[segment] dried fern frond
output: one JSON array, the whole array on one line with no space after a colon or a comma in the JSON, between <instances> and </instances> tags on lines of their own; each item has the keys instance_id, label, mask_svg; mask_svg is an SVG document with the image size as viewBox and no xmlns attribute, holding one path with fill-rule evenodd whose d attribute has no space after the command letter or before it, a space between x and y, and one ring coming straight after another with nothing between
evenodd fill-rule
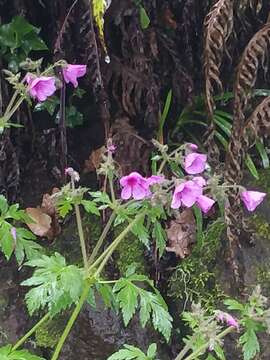
<instances>
[{"instance_id":1,"label":"dried fern frond","mask_svg":"<svg viewBox=\"0 0 270 360\"><path fill-rule=\"evenodd\" d=\"M239 0L238 3L238 7L240 11L240 12L244 11L248 8L252 9L254 11L258 14L262 8L263 4L263 1L261 0Z\"/></svg>"},{"instance_id":2,"label":"dried fern frond","mask_svg":"<svg viewBox=\"0 0 270 360\"><path fill-rule=\"evenodd\" d=\"M204 24L204 65L205 83L206 103L208 112L210 117L213 117L214 106L214 102L213 98L215 87L222 91L222 84L220 78L220 69L225 49L226 42L232 32L233 26L233 0L219 0L213 7L205 19Z\"/></svg>"},{"instance_id":3,"label":"dried fern frond","mask_svg":"<svg viewBox=\"0 0 270 360\"><path fill-rule=\"evenodd\" d=\"M219 155L219 149L214 140L215 126L213 119L214 111L215 107L214 96L216 89L222 92L222 83L220 79L220 69L226 45L226 42L232 32L233 26L233 0L219 0L212 8L211 10L204 20L204 64L205 86L206 107L210 124L206 137L205 145L208 150L208 158L211 163L214 164L218 161Z\"/></svg>"},{"instance_id":4,"label":"dried fern frond","mask_svg":"<svg viewBox=\"0 0 270 360\"><path fill-rule=\"evenodd\" d=\"M254 143L255 140L261 137L265 137L270 135L270 96L262 101L257 107L251 115L248 120L246 125L243 130L242 134L242 138L244 143L244 147L247 149L249 148L250 144Z\"/></svg>"},{"instance_id":5,"label":"dried fern frond","mask_svg":"<svg viewBox=\"0 0 270 360\"><path fill-rule=\"evenodd\" d=\"M244 125L245 117L245 110L250 96L251 90L256 83L259 67L262 66L265 73L268 71L268 63L265 61L270 50L270 23L267 23L264 27L255 34L248 44L244 52L239 65L236 77L234 92L235 96L234 109L234 113L233 136L232 141L235 141L234 136L239 136L240 133Z\"/></svg>"}]
</instances>

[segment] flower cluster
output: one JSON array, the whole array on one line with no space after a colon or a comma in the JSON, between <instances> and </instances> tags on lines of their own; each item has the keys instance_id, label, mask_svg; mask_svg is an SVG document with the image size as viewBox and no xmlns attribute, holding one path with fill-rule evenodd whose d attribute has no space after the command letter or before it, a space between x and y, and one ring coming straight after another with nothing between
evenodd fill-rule
<instances>
[{"instance_id":1,"label":"flower cluster","mask_svg":"<svg viewBox=\"0 0 270 360\"><path fill-rule=\"evenodd\" d=\"M177 180L174 191L172 195L171 208L174 209L178 209L182 206L189 208L195 205L201 209L204 214L208 213L215 203L215 200L205 195L205 192L209 190L209 187L205 178L200 175L204 172L207 166L207 156L197 152L198 147L194 144L186 144L185 148L186 153L182 162L183 163L183 167L187 175L186 179ZM165 180L164 177L151 175L153 176L146 178L136 172L132 172L132 173L120 179L120 184L122 188L121 198L125 200L132 198L136 200L140 200L151 197L152 194L150 188L153 184L161 183ZM239 194L248 211L254 211L258 205L262 202L266 194L261 192L244 190Z\"/></svg>"},{"instance_id":2,"label":"flower cluster","mask_svg":"<svg viewBox=\"0 0 270 360\"><path fill-rule=\"evenodd\" d=\"M42 76L38 77L30 73L28 73L25 78L26 82L28 85L28 91L31 97L38 100L40 102L45 101L49 96L53 95L56 90L55 79L54 77ZM71 82L75 88L78 86L78 81L76 80L86 74L86 65L79 65L67 64L63 69L63 75L64 79L67 84Z\"/></svg>"},{"instance_id":3,"label":"flower cluster","mask_svg":"<svg viewBox=\"0 0 270 360\"><path fill-rule=\"evenodd\" d=\"M221 322L225 322L228 326L231 326L237 329L238 331L240 326L238 321L231 315L225 312L219 311L216 314L216 316L217 320Z\"/></svg>"}]
</instances>

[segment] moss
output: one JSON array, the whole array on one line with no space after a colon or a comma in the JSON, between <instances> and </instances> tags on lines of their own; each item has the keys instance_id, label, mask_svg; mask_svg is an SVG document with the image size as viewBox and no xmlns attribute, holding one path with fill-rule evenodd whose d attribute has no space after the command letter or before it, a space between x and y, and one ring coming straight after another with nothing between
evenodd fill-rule
<instances>
[{"instance_id":1,"label":"moss","mask_svg":"<svg viewBox=\"0 0 270 360\"><path fill-rule=\"evenodd\" d=\"M255 231L257 235L265 239L269 239L270 241L270 225L263 215L259 214L253 214L249 219L249 223L251 226Z\"/></svg>"},{"instance_id":2,"label":"moss","mask_svg":"<svg viewBox=\"0 0 270 360\"><path fill-rule=\"evenodd\" d=\"M204 234L202 243L197 243L190 256L182 261L171 276L169 286L169 294L172 298L182 300L184 304L193 302L200 302L207 308L213 308L225 297L216 279L216 272L215 268L217 255L220 253L221 243L221 235L225 228L224 222L222 220L218 219L210 225Z\"/></svg>"},{"instance_id":3,"label":"moss","mask_svg":"<svg viewBox=\"0 0 270 360\"><path fill-rule=\"evenodd\" d=\"M49 348L53 348L56 346L63 331L65 326L65 319L62 315L61 317L50 319L44 323L36 330L35 334L36 344L41 347Z\"/></svg>"},{"instance_id":4,"label":"moss","mask_svg":"<svg viewBox=\"0 0 270 360\"><path fill-rule=\"evenodd\" d=\"M263 266L258 266L257 271L257 282L260 286L261 284L262 292L263 293L268 295L269 293L270 295L270 271L268 266L265 266L261 265Z\"/></svg>"},{"instance_id":5,"label":"moss","mask_svg":"<svg viewBox=\"0 0 270 360\"><path fill-rule=\"evenodd\" d=\"M137 273L147 274L147 271L145 257L145 247L136 236L131 233L129 233L125 238L119 245L116 251L116 264L121 276L125 274L127 269L131 264L136 263L137 267ZM123 229L124 229L125 225L120 225L115 229L114 234L116 236L120 234Z\"/></svg>"}]
</instances>

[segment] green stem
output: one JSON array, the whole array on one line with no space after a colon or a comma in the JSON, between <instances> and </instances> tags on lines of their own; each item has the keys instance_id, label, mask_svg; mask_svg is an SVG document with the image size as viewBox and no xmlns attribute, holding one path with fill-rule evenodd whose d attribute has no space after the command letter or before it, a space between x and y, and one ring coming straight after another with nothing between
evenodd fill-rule
<instances>
[{"instance_id":1,"label":"green stem","mask_svg":"<svg viewBox=\"0 0 270 360\"><path fill-rule=\"evenodd\" d=\"M205 351L208 347L209 346L209 342L208 342L203 345L199 347L199 348L186 358L184 359L187 360L191 360L195 359L200 355L205 352ZM235 327L229 327L219 334L216 338L216 340L219 340L226 336L228 334L234 331L235 329ZM181 352L175 359L176 360L182 360L183 356L182 358Z\"/></svg>"},{"instance_id":2,"label":"green stem","mask_svg":"<svg viewBox=\"0 0 270 360\"><path fill-rule=\"evenodd\" d=\"M19 340L16 343L12 348L12 351L14 351L18 349L37 329L38 328L45 322L49 319L50 315L48 312L37 324L33 327Z\"/></svg>"},{"instance_id":3,"label":"green stem","mask_svg":"<svg viewBox=\"0 0 270 360\"><path fill-rule=\"evenodd\" d=\"M110 257L114 251L120 243L125 237L135 224L139 221L145 216L145 212L143 212L135 217L135 218L125 229L113 242L108 248L105 255L104 254L105 252L102 254L98 260L101 258L102 255L103 259L96 272L94 276L97 277L98 277L105 266Z\"/></svg>"},{"instance_id":4,"label":"green stem","mask_svg":"<svg viewBox=\"0 0 270 360\"><path fill-rule=\"evenodd\" d=\"M57 360L64 344L73 326L73 325L77 318L85 301L86 301L90 289L92 285L92 283L87 283L85 287L84 288L78 303L75 308L60 338L56 347L53 355L51 359L52 360Z\"/></svg>"},{"instance_id":5,"label":"green stem","mask_svg":"<svg viewBox=\"0 0 270 360\"><path fill-rule=\"evenodd\" d=\"M111 173L108 174L109 182L110 190L113 203L115 203L116 200L115 195L113 184L113 177Z\"/></svg>"},{"instance_id":6,"label":"green stem","mask_svg":"<svg viewBox=\"0 0 270 360\"><path fill-rule=\"evenodd\" d=\"M113 212L110 217L106 225L103 230L101 235L94 248L89 259L88 263L89 267L94 261L94 260L98 253L109 231L114 220L116 216L117 215Z\"/></svg>"},{"instance_id":7,"label":"green stem","mask_svg":"<svg viewBox=\"0 0 270 360\"><path fill-rule=\"evenodd\" d=\"M7 115L10 111L19 92L20 91L16 90L13 95L5 111L4 116L4 117L7 116Z\"/></svg>"},{"instance_id":8,"label":"green stem","mask_svg":"<svg viewBox=\"0 0 270 360\"><path fill-rule=\"evenodd\" d=\"M13 115L17 110L23 101L24 101L25 97L23 95L17 102L14 106L11 111L9 111L5 116L7 122Z\"/></svg>"},{"instance_id":9,"label":"green stem","mask_svg":"<svg viewBox=\"0 0 270 360\"><path fill-rule=\"evenodd\" d=\"M76 219L78 231L80 241L80 245L83 258L84 266L86 273L88 269L88 264L86 247L84 234L82 224L81 216L80 212L79 205L75 204L75 209Z\"/></svg>"}]
</instances>

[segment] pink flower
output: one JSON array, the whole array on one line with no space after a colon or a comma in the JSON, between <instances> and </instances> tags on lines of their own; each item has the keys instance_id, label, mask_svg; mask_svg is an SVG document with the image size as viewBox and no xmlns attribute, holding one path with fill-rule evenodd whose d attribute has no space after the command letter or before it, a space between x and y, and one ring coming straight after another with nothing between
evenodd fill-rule
<instances>
[{"instance_id":1,"label":"pink flower","mask_svg":"<svg viewBox=\"0 0 270 360\"><path fill-rule=\"evenodd\" d=\"M185 162L184 166L185 170L188 174L198 174L204 171L206 165L207 157L207 156L203 154L193 153L189 153L185 158Z\"/></svg>"},{"instance_id":2,"label":"pink flower","mask_svg":"<svg viewBox=\"0 0 270 360\"><path fill-rule=\"evenodd\" d=\"M151 177L147 178L146 179L147 182L149 186L160 183L164 181L164 177L162 176L152 175Z\"/></svg>"},{"instance_id":3,"label":"pink flower","mask_svg":"<svg viewBox=\"0 0 270 360\"><path fill-rule=\"evenodd\" d=\"M198 198L198 197L202 195L202 187L200 186L195 182L191 180L184 182L179 185L176 187L174 192L172 201L171 206L174 209L178 209L182 204L186 206L186 207L190 207L194 205Z\"/></svg>"},{"instance_id":4,"label":"pink flower","mask_svg":"<svg viewBox=\"0 0 270 360\"><path fill-rule=\"evenodd\" d=\"M63 68L63 76L66 83L67 83L71 82L76 89L78 85L77 77L78 78L83 77L86 73L86 65L78 65L68 64L67 66Z\"/></svg>"},{"instance_id":5,"label":"pink flower","mask_svg":"<svg viewBox=\"0 0 270 360\"><path fill-rule=\"evenodd\" d=\"M120 183L122 187L121 198L125 200L130 199L128 198L132 197L136 200L140 200L145 198L151 194L149 188L149 184L147 180L137 172L133 172L126 176L125 176L120 179Z\"/></svg>"},{"instance_id":6,"label":"pink flower","mask_svg":"<svg viewBox=\"0 0 270 360\"><path fill-rule=\"evenodd\" d=\"M117 146L113 144L109 145L107 148L108 152L113 153L111 154L115 153Z\"/></svg>"},{"instance_id":7,"label":"pink flower","mask_svg":"<svg viewBox=\"0 0 270 360\"><path fill-rule=\"evenodd\" d=\"M186 145L188 150L195 151L199 148L198 147L196 144L191 143L187 143Z\"/></svg>"},{"instance_id":8,"label":"pink flower","mask_svg":"<svg viewBox=\"0 0 270 360\"><path fill-rule=\"evenodd\" d=\"M14 240L15 242L17 238L17 232L15 227L12 227L10 231L11 234Z\"/></svg>"},{"instance_id":9,"label":"pink flower","mask_svg":"<svg viewBox=\"0 0 270 360\"><path fill-rule=\"evenodd\" d=\"M80 176L78 172L73 169L72 167L69 167L65 169L65 175L69 175L73 181L78 182L80 180Z\"/></svg>"},{"instance_id":10,"label":"pink flower","mask_svg":"<svg viewBox=\"0 0 270 360\"><path fill-rule=\"evenodd\" d=\"M192 181L196 183L197 184L202 187L206 185L206 181L203 177L199 176L195 177L193 177Z\"/></svg>"},{"instance_id":11,"label":"pink flower","mask_svg":"<svg viewBox=\"0 0 270 360\"><path fill-rule=\"evenodd\" d=\"M202 195L198 197L196 203L198 206L205 214L211 209L215 202L214 200L206 196Z\"/></svg>"},{"instance_id":12,"label":"pink flower","mask_svg":"<svg viewBox=\"0 0 270 360\"><path fill-rule=\"evenodd\" d=\"M229 326L236 327L234 328L239 329L239 323L234 317L227 313L220 311L218 312L217 313L217 320L223 322L227 322L225 323Z\"/></svg>"},{"instance_id":13,"label":"pink flower","mask_svg":"<svg viewBox=\"0 0 270 360\"><path fill-rule=\"evenodd\" d=\"M243 191L240 195L241 199L244 203L248 211L254 211L256 208L263 200L266 195L266 193L259 192L255 191Z\"/></svg>"},{"instance_id":14,"label":"pink flower","mask_svg":"<svg viewBox=\"0 0 270 360\"><path fill-rule=\"evenodd\" d=\"M37 98L38 101L44 101L56 91L55 81L55 77L47 77L43 76L39 77L35 77L31 74L27 74L26 77L26 81L28 85L28 89L31 96L35 99Z\"/></svg>"}]
</instances>

